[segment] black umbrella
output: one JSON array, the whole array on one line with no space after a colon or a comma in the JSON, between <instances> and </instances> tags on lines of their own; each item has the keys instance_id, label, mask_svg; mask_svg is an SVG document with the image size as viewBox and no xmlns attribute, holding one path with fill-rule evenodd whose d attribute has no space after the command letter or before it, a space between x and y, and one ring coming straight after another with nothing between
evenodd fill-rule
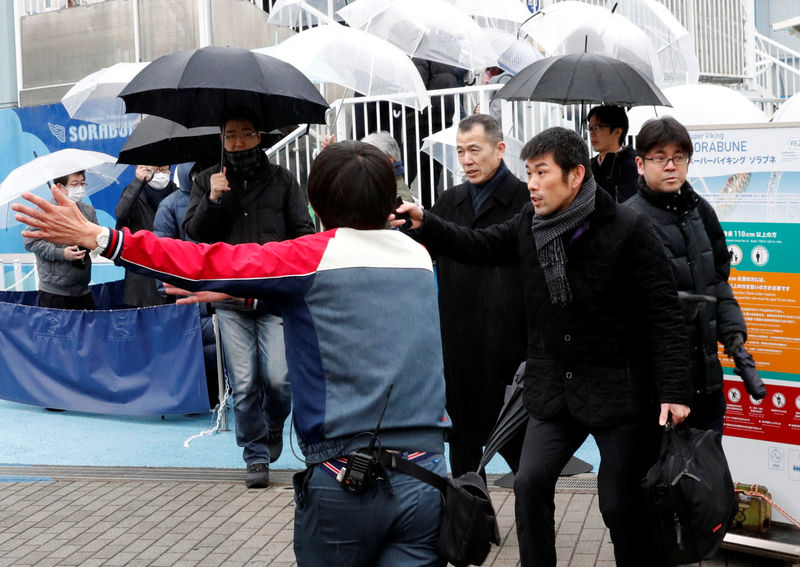
<instances>
[{"instance_id":1,"label":"black umbrella","mask_svg":"<svg viewBox=\"0 0 800 567\"><path fill-rule=\"evenodd\" d=\"M323 123L328 104L310 80L293 66L278 59L241 48L211 46L193 50L181 51L156 59L135 76L119 95L125 102L127 112L155 115L168 119L190 128L202 126L217 126L224 109L243 107L255 113L260 128L266 130L294 124Z\"/></svg>"},{"instance_id":2,"label":"black umbrella","mask_svg":"<svg viewBox=\"0 0 800 567\"><path fill-rule=\"evenodd\" d=\"M510 385L506 386L504 404L499 413L494 427L485 446L484 451L477 470L481 471L501 448L513 439L528 423L528 414L523 404L523 390L524 372L526 364L522 362L518 368ZM569 476L592 471L592 465L578 458L573 456L561 472L559 476ZM497 480L495 484L508 488L513 487L513 473L509 473L503 477Z\"/></svg>"},{"instance_id":3,"label":"black umbrella","mask_svg":"<svg viewBox=\"0 0 800 567\"><path fill-rule=\"evenodd\" d=\"M149 164L158 165L173 164L196 161L202 164L209 164L219 157L221 149L220 128L216 126L208 126L193 128L187 128L169 120L155 116L146 116L136 127L121 149L117 162L127 164ZM283 136L278 130L268 133L261 133L261 147L268 148Z\"/></svg>"},{"instance_id":4,"label":"black umbrella","mask_svg":"<svg viewBox=\"0 0 800 567\"><path fill-rule=\"evenodd\" d=\"M218 126L208 126L193 128L187 128L175 122L156 116L147 116L138 124L121 149L119 154L118 163L163 165L197 161L204 163L212 162L220 154L220 130Z\"/></svg>"},{"instance_id":5,"label":"black umbrella","mask_svg":"<svg viewBox=\"0 0 800 567\"><path fill-rule=\"evenodd\" d=\"M527 100L568 104L603 103L625 106L650 105L672 106L669 101L651 80L629 64L605 55L584 52L582 53L548 57L533 63L523 69L508 82L494 96L501 99L514 100Z\"/></svg>"},{"instance_id":6,"label":"black umbrella","mask_svg":"<svg viewBox=\"0 0 800 567\"><path fill-rule=\"evenodd\" d=\"M741 345L737 351L732 356L735 366L734 373L740 376L744 383L746 391L756 400L763 399L766 395L767 391L763 381L758 373L755 362L751 354Z\"/></svg>"}]
</instances>

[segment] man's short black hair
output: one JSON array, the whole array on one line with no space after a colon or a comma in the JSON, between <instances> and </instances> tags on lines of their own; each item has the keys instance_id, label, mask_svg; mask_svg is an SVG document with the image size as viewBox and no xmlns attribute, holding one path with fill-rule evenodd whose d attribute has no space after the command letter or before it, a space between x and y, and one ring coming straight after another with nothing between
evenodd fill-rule
<instances>
[{"instance_id":1,"label":"man's short black hair","mask_svg":"<svg viewBox=\"0 0 800 567\"><path fill-rule=\"evenodd\" d=\"M474 127L479 125L483 127L487 141L493 144L503 141L503 135L502 128L498 121L490 115L484 114L474 114L462 119L458 126L458 132L468 132Z\"/></svg>"},{"instance_id":2,"label":"man's short black hair","mask_svg":"<svg viewBox=\"0 0 800 567\"><path fill-rule=\"evenodd\" d=\"M642 126L636 139L636 152L638 157L645 157L653 148L660 147L670 144L675 144L690 159L693 153L693 146L690 135L685 127L672 116L665 116L660 118L647 120Z\"/></svg>"},{"instance_id":3,"label":"man's short black hair","mask_svg":"<svg viewBox=\"0 0 800 567\"><path fill-rule=\"evenodd\" d=\"M541 132L528 141L523 148L520 157L525 161L551 154L555 163L562 169L562 178L566 182L569 172L579 165L585 168L584 180L590 179L592 175L588 148L584 139L574 131L560 127L552 127Z\"/></svg>"},{"instance_id":4,"label":"man's short black hair","mask_svg":"<svg viewBox=\"0 0 800 567\"><path fill-rule=\"evenodd\" d=\"M223 134L224 132L226 124L231 120L246 120L252 123L255 129L258 131L260 130L258 116L252 109L241 106L239 107L233 107L223 110L220 116L219 123L220 130Z\"/></svg>"},{"instance_id":5,"label":"man's short black hair","mask_svg":"<svg viewBox=\"0 0 800 567\"><path fill-rule=\"evenodd\" d=\"M345 141L327 146L313 162L308 179L308 200L326 229L345 227L360 229L380 229L385 227L388 216L393 209L397 191L394 170L386 154L372 145L355 141Z\"/></svg>"},{"instance_id":6,"label":"man's short black hair","mask_svg":"<svg viewBox=\"0 0 800 567\"><path fill-rule=\"evenodd\" d=\"M66 186L69 180L69 175L83 175L85 180L85 170L81 170L53 179L53 184L59 185Z\"/></svg>"},{"instance_id":7,"label":"man's short black hair","mask_svg":"<svg viewBox=\"0 0 800 567\"><path fill-rule=\"evenodd\" d=\"M612 131L617 128L623 128L619 138L619 146L625 145L626 138L629 127L629 123L627 115L625 111L622 107L614 105L601 105L592 108L587 115L587 121L596 116L598 121L610 127Z\"/></svg>"}]
</instances>

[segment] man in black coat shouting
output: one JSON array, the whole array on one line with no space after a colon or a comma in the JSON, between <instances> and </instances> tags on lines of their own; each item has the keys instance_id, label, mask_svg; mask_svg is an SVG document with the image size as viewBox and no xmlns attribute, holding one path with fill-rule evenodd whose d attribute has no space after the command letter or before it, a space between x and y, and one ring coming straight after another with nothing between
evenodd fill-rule
<instances>
[{"instance_id":1,"label":"man in black coat shouting","mask_svg":"<svg viewBox=\"0 0 800 567\"><path fill-rule=\"evenodd\" d=\"M522 566L556 567L554 493L559 472L590 433L595 438L601 455L598 485L601 512L614 544L616 564L620 567L650 565L647 527L640 513L640 480L658 449L653 433L671 417L676 424L688 417L691 394L686 330L673 276L657 234L644 216L616 204L606 192L598 189L591 173L587 145L574 131L553 127L535 136L523 147L531 203L507 223L475 231L449 223L410 204L399 208L399 212L409 212L419 239L433 251L460 261L487 264L517 264L521 268L527 323L527 351L523 398L529 417L519 469L515 479L516 519Z\"/></svg>"},{"instance_id":2,"label":"man in black coat shouting","mask_svg":"<svg viewBox=\"0 0 800 567\"><path fill-rule=\"evenodd\" d=\"M476 470L482 455L482 451L503 404L505 389L525 355L525 317L519 266L480 266L464 264L446 257L435 257L440 292L439 303L447 397L447 409L454 426L448 435L450 466L453 476ZM501 127L493 117L478 114L460 121L457 133L457 152L459 161L467 177L467 181L444 192L431 210L441 218L469 228L484 228L511 219L529 199L526 184L510 172L503 160L505 149ZM521 439L520 434L500 451L515 472L518 467Z\"/></svg>"}]
</instances>

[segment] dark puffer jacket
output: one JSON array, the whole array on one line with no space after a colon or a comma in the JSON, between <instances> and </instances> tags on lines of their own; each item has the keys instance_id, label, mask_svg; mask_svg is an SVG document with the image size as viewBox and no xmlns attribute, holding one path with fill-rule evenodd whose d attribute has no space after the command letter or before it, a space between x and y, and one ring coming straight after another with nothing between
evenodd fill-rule
<instances>
[{"instance_id":1,"label":"dark puffer jacket","mask_svg":"<svg viewBox=\"0 0 800 567\"><path fill-rule=\"evenodd\" d=\"M253 179L238 178L229 166L226 173L231 190L222 195L219 204L209 201L211 175L219 171L219 167L215 166L199 173L195 178L190 201L183 223L183 228L190 238L199 242L225 242L230 244L253 243L263 244L267 242L286 240L313 233L314 229L308 210L308 203L306 195L290 172L282 167L269 163L265 157L263 166Z\"/></svg>"},{"instance_id":2,"label":"dark puffer jacket","mask_svg":"<svg viewBox=\"0 0 800 567\"><path fill-rule=\"evenodd\" d=\"M711 205L694 191L689 183L684 184L679 193L668 194L652 192L640 177L639 193L624 204L629 207L646 215L653 223L660 237L669 260L679 291L716 297L716 303L688 304L684 305L688 337L690 342L693 383L695 393L706 393L720 389L723 383L722 369L718 357L717 341L725 343L733 333L742 333L746 340L746 326L743 315L729 284L730 260L724 233Z\"/></svg>"},{"instance_id":3,"label":"dark puffer jacket","mask_svg":"<svg viewBox=\"0 0 800 567\"><path fill-rule=\"evenodd\" d=\"M582 423L596 427L656 418L658 402L689 404L691 400L687 337L672 274L656 232L645 217L615 204L607 192L597 190L595 210L577 232L566 239L566 273L574 300L565 307L552 304L531 231L533 209L531 204L506 223L474 231L443 221L427 211L418 238L433 251L461 262L491 265L520 263L528 327L524 403L530 413L540 419L552 419L565 410Z\"/></svg>"}]
</instances>

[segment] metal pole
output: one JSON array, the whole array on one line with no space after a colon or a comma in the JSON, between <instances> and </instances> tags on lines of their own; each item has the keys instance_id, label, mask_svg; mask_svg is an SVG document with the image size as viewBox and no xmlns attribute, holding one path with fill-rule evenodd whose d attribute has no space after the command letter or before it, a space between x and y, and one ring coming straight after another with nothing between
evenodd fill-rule
<instances>
[{"instance_id":1,"label":"metal pole","mask_svg":"<svg viewBox=\"0 0 800 567\"><path fill-rule=\"evenodd\" d=\"M199 47L205 47L213 44L213 35L211 15L212 11L211 0L198 0L198 25L199 29L198 38Z\"/></svg>"},{"instance_id":2,"label":"metal pole","mask_svg":"<svg viewBox=\"0 0 800 567\"><path fill-rule=\"evenodd\" d=\"M225 381L224 377L222 345L218 320L216 314L212 314L212 320L215 336L217 365L218 385L219 406L220 424L220 431L230 431L228 424L228 420L227 407L222 405L225 401Z\"/></svg>"},{"instance_id":3,"label":"metal pole","mask_svg":"<svg viewBox=\"0 0 800 567\"><path fill-rule=\"evenodd\" d=\"M22 53L21 28L21 18L23 14L22 0L16 0L14 3L14 23L15 45L16 73L16 83L17 98L16 103L19 107L20 97L20 92L23 88L23 76Z\"/></svg>"},{"instance_id":4,"label":"metal pole","mask_svg":"<svg viewBox=\"0 0 800 567\"><path fill-rule=\"evenodd\" d=\"M138 63L142 61L141 54L140 22L139 5L139 0L133 0L132 4L133 14L134 40L134 61Z\"/></svg>"}]
</instances>

